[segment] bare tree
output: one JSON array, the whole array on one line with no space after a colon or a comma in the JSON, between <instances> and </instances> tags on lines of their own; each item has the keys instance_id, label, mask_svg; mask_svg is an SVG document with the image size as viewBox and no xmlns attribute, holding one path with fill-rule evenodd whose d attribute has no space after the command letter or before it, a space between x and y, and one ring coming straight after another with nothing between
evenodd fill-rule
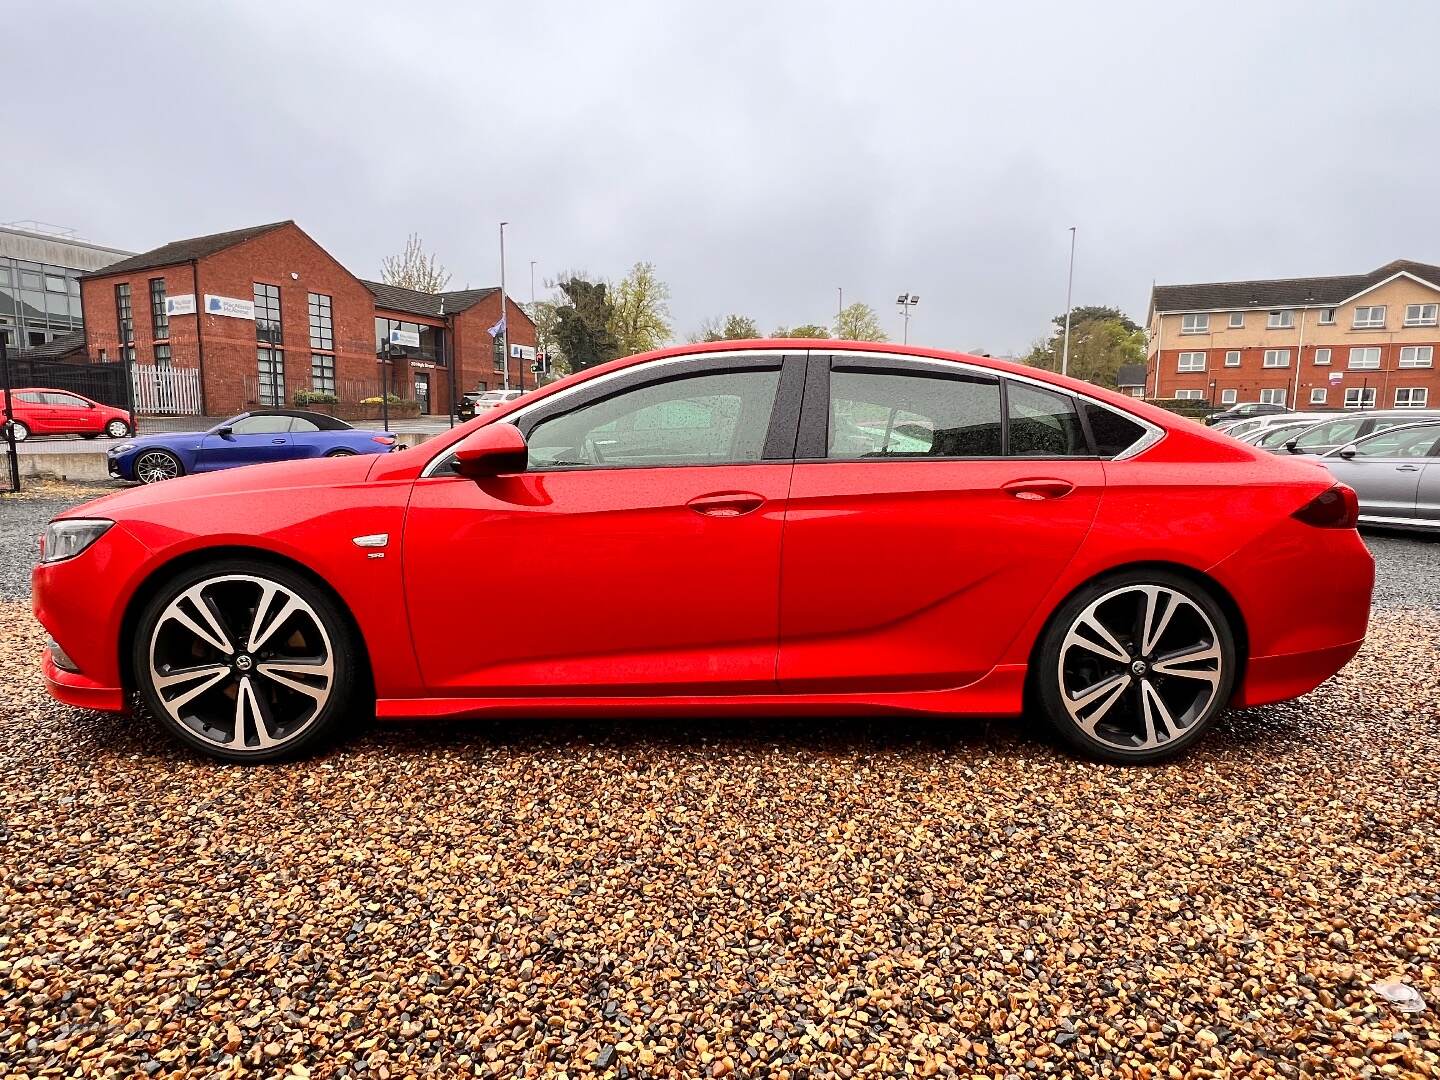
<instances>
[{"instance_id":1,"label":"bare tree","mask_svg":"<svg viewBox=\"0 0 1440 1080\"><path fill-rule=\"evenodd\" d=\"M451 275L438 261L435 255L426 255L419 234L411 234L407 240L403 253L398 256L387 256L382 261L382 278L385 283L428 293L438 293L444 290L450 279Z\"/></svg>"}]
</instances>

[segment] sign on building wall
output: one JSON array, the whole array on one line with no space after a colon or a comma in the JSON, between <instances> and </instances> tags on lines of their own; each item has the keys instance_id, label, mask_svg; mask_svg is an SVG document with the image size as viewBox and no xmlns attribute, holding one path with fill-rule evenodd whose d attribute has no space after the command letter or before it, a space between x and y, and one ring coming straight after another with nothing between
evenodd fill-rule
<instances>
[{"instance_id":1,"label":"sign on building wall","mask_svg":"<svg viewBox=\"0 0 1440 1080\"><path fill-rule=\"evenodd\" d=\"M166 297L166 315L170 316L194 314L196 310L196 298L194 294L182 294Z\"/></svg>"},{"instance_id":2,"label":"sign on building wall","mask_svg":"<svg viewBox=\"0 0 1440 1080\"><path fill-rule=\"evenodd\" d=\"M533 362L536 356L536 352L535 347L518 344L511 344L511 357Z\"/></svg>"},{"instance_id":3,"label":"sign on building wall","mask_svg":"<svg viewBox=\"0 0 1440 1080\"><path fill-rule=\"evenodd\" d=\"M207 314L251 320L255 318L254 304L252 300L248 300L205 294L205 304L204 309Z\"/></svg>"},{"instance_id":4,"label":"sign on building wall","mask_svg":"<svg viewBox=\"0 0 1440 1080\"><path fill-rule=\"evenodd\" d=\"M390 329L389 344L407 347L418 348L420 344L420 336L418 332L395 329Z\"/></svg>"}]
</instances>

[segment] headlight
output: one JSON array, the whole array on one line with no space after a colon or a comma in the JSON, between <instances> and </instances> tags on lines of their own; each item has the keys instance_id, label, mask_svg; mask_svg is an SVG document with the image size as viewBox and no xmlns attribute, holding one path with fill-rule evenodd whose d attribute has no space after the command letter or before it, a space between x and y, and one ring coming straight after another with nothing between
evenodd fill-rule
<instances>
[{"instance_id":1,"label":"headlight","mask_svg":"<svg viewBox=\"0 0 1440 1080\"><path fill-rule=\"evenodd\" d=\"M128 452L134 449L134 443L123 443L113 447L108 451L110 455L115 456Z\"/></svg>"},{"instance_id":2,"label":"headlight","mask_svg":"<svg viewBox=\"0 0 1440 1080\"><path fill-rule=\"evenodd\" d=\"M51 564L70 559L80 554L90 546L113 525L113 521L97 519L64 519L49 523L41 538L41 564Z\"/></svg>"}]
</instances>

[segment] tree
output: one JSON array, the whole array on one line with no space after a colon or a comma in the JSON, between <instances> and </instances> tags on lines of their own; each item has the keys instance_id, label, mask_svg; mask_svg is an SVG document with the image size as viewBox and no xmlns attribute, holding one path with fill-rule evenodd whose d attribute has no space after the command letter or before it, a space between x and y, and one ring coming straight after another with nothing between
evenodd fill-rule
<instances>
[{"instance_id":1,"label":"tree","mask_svg":"<svg viewBox=\"0 0 1440 1080\"><path fill-rule=\"evenodd\" d=\"M608 328L620 355L628 355L658 348L670 341L671 331L668 306L669 286L655 276L653 263L637 262L628 274L609 294L609 315Z\"/></svg>"},{"instance_id":2,"label":"tree","mask_svg":"<svg viewBox=\"0 0 1440 1080\"><path fill-rule=\"evenodd\" d=\"M570 371L578 371L613 359L621 354L610 330L611 308L606 283L586 280L582 275L573 274L555 284L566 298L556 306L553 343L557 346Z\"/></svg>"},{"instance_id":3,"label":"tree","mask_svg":"<svg viewBox=\"0 0 1440 1080\"><path fill-rule=\"evenodd\" d=\"M552 300L537 300L521 306L536 327L537 340L544 348L551 371L557 374L568 374L570 370L562 351L557 344L558 314L558 304Z\"/></svg>"},{"instance_id":4,"label":"tree","mask_svg":"<svg viewBox=\"0 0 1440 1080\"><path fill-rule=\"evenodd\" d=\"M814 324L802 324L793 328L787 329L783 327L778 328L769 336L774 339L822 339L830 337L830 330L826 327Z\"/></svg>"},{"instance_id":5,"label":"tree","mask_svg":"<svg viewBox=\"0 0 1440 1080\"><path fill-rule=\"evenodd\" d=\"M877 314L866 303L858 302L843 309L837 316L834 335L837 339L882 342L888 341L888 337L881 328Z\"/></svg>"},{"instance_id":6,"label":"tree","mask_svg":"<svg viewBox=\"0 0 1440 1080\"><path fill-rule=\"evenodd\" d=\"M710 318L703 321L699 333L691 336L691 341L702 341L706 342L728 340L757 339L763 337L755 320L749 317L737 314L730 314L722 319L718 318Z\"/></svg>"},{"instance_id":7,"label":"tree","mask_svg":"<svg viewBox=\"0 0 1440 1080\"><path fill-rule=\"evenodd\" d=\"M1072 310L1068 375L1115 389L1119 367L1126 364L1144 364L1146 356L1146 333L1115 308L1090 306ZM1060 371L1064 346L1064 313L1052 320L1056 328L1048 340L1037 342L1023 362L1050 371Z\"/></svg>"},{"instance_id":8,"label":"tree","mask_svg":"<svg viewBox=\"0 0 1440 1080\"><path fill-rule=\"evenodd\" d=\"M435 255L425 255L420 235L412 234L408 237L403 253L397 256L387 256L382 261L382 280L387 284L411 289L427 293L438 293L443 291L450 280L451 275L438 261Z\"/></svg>"}]
</instances>

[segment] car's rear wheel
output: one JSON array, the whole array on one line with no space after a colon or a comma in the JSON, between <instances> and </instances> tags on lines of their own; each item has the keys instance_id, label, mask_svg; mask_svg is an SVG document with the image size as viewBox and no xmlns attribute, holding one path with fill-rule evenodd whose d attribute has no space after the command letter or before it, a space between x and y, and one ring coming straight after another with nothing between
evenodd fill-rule
<instances>
[{"instance_id":1,"label":"car's rear wheel","mask_svg":"<svg viewBox=\"0 0 1440 1080\"><path fill-rule=\"evenodd\" d=\"M107 423L105 430L106 436L113 439L124 438L130 434L130 430L128 424L121 420L113 420Z\"/></svg>"},{"instance_id":2,"label":"car's rear wheel","mask_svg":"<svg viewBox=\"0 0 1440 1080\"><path fill-rule=\"evenodd\" d=\"M26 440L29 436L30 432L27 426L22 422L18 421L14 421L9 425L15 442L21 442Z\"/></svg>"},{"instance_id":3,"label":"car's rear wheel","mask_svg":"<svg viewBox=\"0 0 1440 1080\"><path fill-rule=\"evenodd\" d=\"M1224 612L1207 589L1181 576L1158 570L1141 570L1115 575L1083 588L1058 610L1046 630L1036 658L1035 687L1046 716L1067 744L1092 757L1114 762L1153 762L1179 754L1197 740L1230 698L1236 667L1235 637Z\"/></svg>"},{"instance_id":4,"label":"car's rear wheel","mask_svg":"<svg viewBox=\"0 0 1440 1080\"><path fill-rule=\"evenodd\" d=\"M354 633L327 592L293 571L260 562L229 560L189 570L170 582L149 601L138 622L132 657L137 686L150 712L185 743L213 757L230 762L263 762L293 756L312 748L332 733L344 716L361 667Z\"/></svg>"},{"instance_id":5,"label":"car's rear wheel","mask_svg":"<svg viewBox=\"0 0 1440 1080\"><path fill-rule=\"evenodd\" d=\"M137 480L143 484L155 483L175 478L184 474L184 468L178 457L168 451L156 449L142 452L136 459L134 465L134 473Z\"/></svg>"}]
</instances>

